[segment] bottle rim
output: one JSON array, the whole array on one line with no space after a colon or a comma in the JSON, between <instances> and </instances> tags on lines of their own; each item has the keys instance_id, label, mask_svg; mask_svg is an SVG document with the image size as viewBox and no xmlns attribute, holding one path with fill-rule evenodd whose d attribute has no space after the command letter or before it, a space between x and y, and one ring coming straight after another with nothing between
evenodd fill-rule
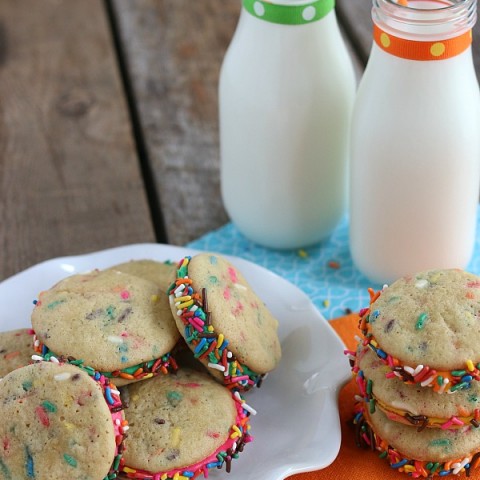
<instances>
[{"instance_id":1,"label":"bottle rim","mask_svg":"<svg viewBox=\"0 0 480 480\"><path fill-rule=\"evenodd\" d=\"M372 0L372 18L375 24L390 33L415 40L430 39L444 39L454 37L472 29L476 22L477 16L477 0L409 0L407 4L400 3L396 0Z\"/></svg>"}]
</instances>

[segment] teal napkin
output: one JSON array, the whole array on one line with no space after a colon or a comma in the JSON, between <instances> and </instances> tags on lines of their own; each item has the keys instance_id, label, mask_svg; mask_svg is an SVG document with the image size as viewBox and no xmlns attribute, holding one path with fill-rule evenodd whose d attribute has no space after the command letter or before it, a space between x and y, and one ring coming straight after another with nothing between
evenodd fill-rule
<instances>
[{"instance_id":1,"label":"teal napkin","mask_svg":"<svg viewBox=\"0 0 480 480\"><path fill-rule=\"evenodd\" d=\"M327 240L314 247L291 251L272 250L260 246L248 240L230 223L197 239L188 245L193 248L237 256L258 264L285 278L305 292L323 315L328 319L336 318L352 311L358 311L369 303L368 288L380 289L383 285L373 284L354 267L349 250L348 219L345 217ZM477 235L474 254L467 270L480 275L480 242ZM478 224L480 217L477 214L477 231L479 231Z\"/></svg>"}]
</instances>

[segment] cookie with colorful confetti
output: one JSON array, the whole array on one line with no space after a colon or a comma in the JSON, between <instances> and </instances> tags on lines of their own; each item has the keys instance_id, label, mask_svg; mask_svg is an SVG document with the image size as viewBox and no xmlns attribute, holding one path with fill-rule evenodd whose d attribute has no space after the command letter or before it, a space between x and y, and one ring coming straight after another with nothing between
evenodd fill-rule
<instances>
[{"instance_id":1,"label":"cookie with colorful confetti","mask_svg":"<svg viewBox=\"0 0 480 480\"><path fill-rule=\"evenodd\" d=\"M33 337L34 333L32 329L16 329L18 330L0 332L0 379L17 368L28 365L31 361L31 357L33 353Z\"/></svg>"},{"instance_id":2,"label":"cookie with colorful confetti","mask_svg":"<svg viewBox=\"0 0 480 480\"><path fill-rule=\"evenodd\" d=\"M259 384L262 376L275 368L281 357L281 348L277 333L278 322L272 315L262 301L254 292L241 273L226 259L218 255L205 253L182 259L179 263L175 281L169 289L170 304L179 330L197 359L207 366L210 373L229 387L245 390Z\"/></svg>"},{"instance_id":3,"label":"cookie with colorful confetti","mask_svg":"<svg viewBox=\"0 0 480 480\"><path fill-rule=\"evenodd\" d=\"M151 282L139 277L116 271L95 271L87 274L74 275L61 281L49 290L41 293L32 314L32 324L37 336L36 351L48 359L52 356L61 357L75 364L82 363L108 377L114 377L117 384L121 385L151 377L161 372L165 373L177 367L170 353L180 337L170 310L167 295Z\"/></svg>"},{"instance_id":4,"label":"cookie with colorful confetti","mask_svg":"<svg viewBox=\"0 0 480 480\"><path fill-rule=\"evenodd\" d=\"M438 395L434 390L406 384L397 378L390 379L386 378L389 369L370 348L362 347L357 351L353 370L355 374L360 396L358 400L365 403L365 408L372 412L379 408L391 420L400 422L417 428L417 431L421 431L425 428L440 428L444 430L476 428L480 427L480 382L474 382L469 389L461 389L454 395Z\"/></svg>"},{"instance_id":5,"label":"cookie with colorful confetti","mask_svg":"<svg viewBox=\"0 0 480 480\"><path fill-rule=\"evenodd\" d=\"M425 429L419 432L414 428L388 419L382 411L377 409L374 413L361 409L355 417L356 435L357 445L379 451L380 457L387 459L392 468L416 478L423 478L435 476L444 476L466 472L468 477L473 469L477 468L480 461L480 429L459 430Z\"/></svg>"},{"instance_id":6,"label":"cookie with colorful confetti","mask_svg":"<svg viewBox=\"0 0 480 480\"><path fill-rule=\"evenodd\" d=\"M160 288L162 292L165 292L171 282L172 277L176 269L176 264L169 262L160 262L147 259L141 260L133 260L110 267L108 270L114 270L143 278L155 284Z\"/></svg>"},{"instance_id":7,"label":"cookie with colorful confetti","mask_svg":"<svg viewBox=\"0 0 480 480\"><path fill-rule=\"evenodd\" d=\"M39 362L18 369L5 376L0 383L0 434L3 446L0 450L0 477L6 479L24 479L47 480L65 478L72 480L106 480L115 477L121 463L124 433L128 427L123 416L122 405L117 390L106 378L98 374L91 375L79 368L71 365L48 362Z\"/></svg>"},{"instance_id":8,"label":"cookie with colorful confetti","mask_svg":"<svg viewBox=\"0 0 480 480\"><path fill-rule=\"evenodd\" d=\"M407 383L431 388L440 393L447 391L453 392L469 387L473 381L480 381L480 331L477 324L480 320L480 277L460 270L450 270L427 271L399 279L390 286L377 293L371 292L371 303L369 308L361 312L361 328L365 336L364 345L368 345L391 369L389 377L397 376Z\"/></svg>"},{"instance_id":9,"label":"cookie with colorful confetti","mask_svg":"<svg viewBox=\"0 0 480 480\"><path fill-rule=\"evenodd\" d=\"M202 473L207 478L209 469L225 468L229 472L232 461L251 439L249 432L249 414L255 411L245 403L237 392L233 396L230 391L219 384L208 375L182 368L176 375L159 376L149 381L132 384L122 388L122 397L128 406L126 413L130 428L125 451L123 472L128 478L159 479L195 478Z\"/></svg>"}]
</instances>

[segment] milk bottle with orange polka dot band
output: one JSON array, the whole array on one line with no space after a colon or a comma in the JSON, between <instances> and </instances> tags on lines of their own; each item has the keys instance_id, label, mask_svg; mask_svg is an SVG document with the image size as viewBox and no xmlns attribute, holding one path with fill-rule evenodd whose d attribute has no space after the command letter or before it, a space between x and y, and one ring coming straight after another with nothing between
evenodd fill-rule
<instances>
[{"instance_id":1,"label":"milk bottle with orange polka dot band","mask_svg":"<svg viewBox=\"0 0 480 480\"><path fill-rule=\"evenodd\" d=\"M353 67L339 30L334 9L334 0L243 0L239 23L222 65L219 90L220 124L221 182L222 197L228 214L242 233L255 242L273 248L297 248L314 244L329 235L341 218L347 208L348 148L348 132L356 87Z\"/></svg>"},{"instance_id":2,"label":"milk bottle with orange polka dot band","mask_svg":"<svg viewBox=\"0 0 480 480\"><path fill-rule=\"evenodd\" d=\"M473 252L480 181L480 94L472 59L472 28L476 20L476 0L373 0L374 41L367 67L359 87L352 120L351 157L350 247L354 263L370 279L381 284L412 273L433 268L465 268Z\"/></svg>"}]
</instances>

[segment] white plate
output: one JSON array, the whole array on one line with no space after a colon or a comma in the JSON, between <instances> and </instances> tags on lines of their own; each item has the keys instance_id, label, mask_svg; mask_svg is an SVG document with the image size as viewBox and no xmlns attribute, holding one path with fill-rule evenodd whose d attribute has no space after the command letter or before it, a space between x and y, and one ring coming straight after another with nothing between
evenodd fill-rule
<instances>
[{"instance_id":1,"label":"white plate","mask_svg":"<svg viewBox=\"0 0 480 480\"><path fill-rule=\"evenodd\" d=\"M282 344L283 356L279 367L266 378L261 388L247 394L247 402L259 412L251 419L253 443L246 446L245 453L233 462L229 480L279 480L296 473L321 469L331 464L336 457L340 447L341 435L337 403L339 389L351 377L348 362L343 354L343 344L326 320L319 313L304 293L287 281L264 268L242 259L229 257L244 275L260 297L279 320L279 335ZM68 275L97 268L103 268L132 259L179 260L186 255L192 255L197 252L191 249L159 244L139 244L115 248L85 255L53 259L34 266L0 283L0 331L29 326L32 303L40 291L48 288L61 279ZM223 475L221 471L212 471L210 476L215 479Z\"/></svg>"}]
</instances>

